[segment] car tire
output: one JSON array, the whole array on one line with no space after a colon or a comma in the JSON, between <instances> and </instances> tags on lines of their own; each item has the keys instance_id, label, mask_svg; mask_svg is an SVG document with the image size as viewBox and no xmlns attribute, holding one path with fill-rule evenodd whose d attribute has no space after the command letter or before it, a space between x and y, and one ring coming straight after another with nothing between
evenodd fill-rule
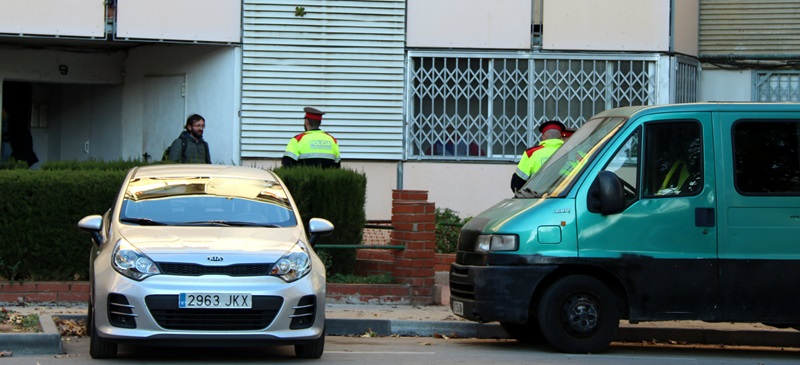
<instances>
[{"instance_id":1,"label":"car tire","mask_svg":"<svg viewBox=\"0 0 800 365\"><path fill-rule=\"evenodd\" d=\"M540 303L538 318L543 335L549 344L560 351L570 353L590 353L604 351L613 339L619 326L619 307L617 297L604 283L593 277L583 275L567 276L557 281L545 291Z\"/></svg>"},{"instance_id":2,"label":"car tire","mask_svg":"<svg viewBox=\"0 0 800 365\"><path fill-rule=\"evenodd\" d=\"M90 356L94 359L104 359L115 358L117 354L117 343L111 342L103 339L97 334L96 323L92 309L93 305L90 303L87 318L90 338L89 349Z\"/></svg>"},{"instance_id":3,"label":"car tire","mask_svg":"<svg viewBox=\"0 0 800 365\"><path fill-rule=\"evenodd\" d=\"M541 343L544 339L538 320L536 316L531 316L527 323L521 324L519 323L499 322L504 331L512 338L521 343L534 344Z\"/></svg>"},{"instance_id":4,"label":"car tire","mask_svg":"<svg viewBox=\"0 0 800 365\"><path fill-rule=\"evenodd\" d=\"M317 359L321 357L324 351L325 337L325 330L323 329L321 336L316 340L312 342L301 344L295 345L295 353L297 358L310 359Z\"/></svg>"}]
</instances>

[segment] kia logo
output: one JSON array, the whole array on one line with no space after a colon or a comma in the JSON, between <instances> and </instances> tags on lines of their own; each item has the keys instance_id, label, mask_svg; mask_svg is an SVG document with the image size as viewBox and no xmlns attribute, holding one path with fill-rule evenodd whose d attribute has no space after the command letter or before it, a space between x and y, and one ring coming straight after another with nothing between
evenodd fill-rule
<instances>
[{"instance_id":1,"label":"kia logo","mask_svg":"<svg viewBox=\"0 0 800 365\"><path fill-rule=\"evenodd\" d=\"M225 259L221 256L208 256L207 259L208 261L217 262L221 262Z\"/></svg>"}]
</instances>

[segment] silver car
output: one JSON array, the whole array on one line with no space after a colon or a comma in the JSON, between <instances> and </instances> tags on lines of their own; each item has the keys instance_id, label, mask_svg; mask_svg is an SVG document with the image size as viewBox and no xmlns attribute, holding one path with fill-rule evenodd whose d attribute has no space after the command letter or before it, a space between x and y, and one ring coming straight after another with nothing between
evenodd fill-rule
<instances>
[{"instance_id":1,"label":"silver car","mask_svg":"<svg viewBox=\"0 0 800 365\"><path fill-rule=\"evenodd\" d=\"M293 198L279 177L269 170L235 166L186 164L137 167L129 171L112 208L103 215L86 216L78 224L79 228L90 233L94 242L90 263L91 291L89 307L90 355L94 358L115 358L119 342L183 346L230 346L293 345L299 358L319 358L323 354L325 338L325 267L312 248L313 239L334 229L328 220L312 218L309 223L310 241Z\"/></svg>"}]
</instances>

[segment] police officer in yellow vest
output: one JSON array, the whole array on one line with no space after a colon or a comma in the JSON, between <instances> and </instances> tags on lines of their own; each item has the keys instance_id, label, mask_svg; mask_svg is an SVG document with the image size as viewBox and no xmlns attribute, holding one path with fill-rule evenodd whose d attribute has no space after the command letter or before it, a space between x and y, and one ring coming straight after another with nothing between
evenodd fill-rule
<instances>
[{"instance_id":1,"label":"police officer in yellow vest","mask_svg":"<svg viewBox=\"0 0 800 365\"><path fill-rule=\"evenodd\" d=\"M530 178L534 173L538 171L547 160L564 142L561 138L563 133L566 129L563 123L553 120L541 124L538 129L542 135L542 139L539 145L529 149L524 152L511 179L510 186L512 192L516 193Z\"/></svg>"},{"instance_id":2,"label":"police officer in yellow vest","mask_svg":"<svg viewBox=\"0 0 800 365\"><path fill-rule=\"evenodd\" d=\"M297 135L290 139L282 159L282 166L287 167L302 165L319 166L325 168L331 167L340 168L340 154L337 140L333 137L320 129L323 112L310 106L303 109L305 113L304 120L305 132Z\"/></svg>"}]
</instances>

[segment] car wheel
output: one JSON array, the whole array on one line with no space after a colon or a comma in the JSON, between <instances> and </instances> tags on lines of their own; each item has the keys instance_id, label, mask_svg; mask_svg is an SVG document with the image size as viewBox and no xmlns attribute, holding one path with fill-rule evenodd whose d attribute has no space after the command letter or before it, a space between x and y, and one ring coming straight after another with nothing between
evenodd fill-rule
<instances>
[{"instance_id":1,"label":"car wheel","mask_svg":"<svg viewBox=\"0 0 800 365\"><path fill-rule=\"evenodd\" d=\"M542 334L538 320L535 316L531 316L527 323L522 324L518 323L500 322L501 326L508 335L519 342L531 344L541 343L544 339Z\"/></svg>"},{"instance_id":2,"label":"car wheel","mask_svg":"<svg viewBox=\"0 0 800 365\"><path fill-rule=\"evenodd\" d=\"M325 330L323 329L321 336L316 340L312 342L296 345L295 346L295 353L297 358L312 359L317 359L321 357L324 351L325 337Z\"/></svg>"},{"instance_id":3,"label":"car wheel","mask_svg":"<svg viewBox=\"0 0 800 365\"><path fill-rule=\"evenodd\" d=\"M90 303L87 318L90 338L89 349L90 356L95 359L107 359L116 357L117 353L117 344L103 339L97 335L96 324L92 307L94 306Z\"/></svg>"},{"instance_id":4,"label":"car wheel","mask_svg":"<svg viewBox=\"0 0 800 365\"><path fill-rule=\"evenodd\" d=\"M619 315L618 300L612 291L601 281L592 277L581 275L576 275L560 279L547 289L542 298L539 309L539 320L542 333L550 345L561 351L571 353L586 353L604 351L613 339L619 326Z\"/></svg>"}]
</instances>

